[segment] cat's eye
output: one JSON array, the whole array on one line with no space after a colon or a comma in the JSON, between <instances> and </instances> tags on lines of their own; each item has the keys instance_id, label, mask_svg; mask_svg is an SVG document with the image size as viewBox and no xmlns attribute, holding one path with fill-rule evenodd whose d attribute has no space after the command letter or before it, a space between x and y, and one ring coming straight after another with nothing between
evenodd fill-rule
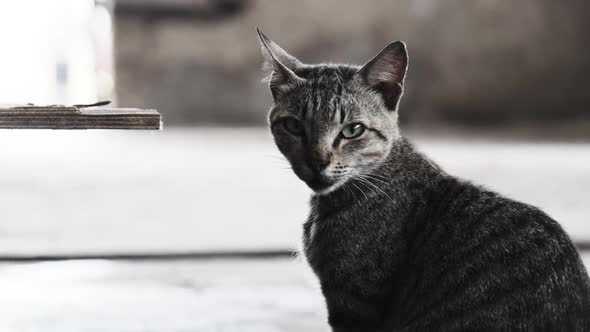
<instances>
[{"instance_id":1,"label":"cat's eye","mask_svg":"<svg viewBox=\"0 0 590 332\"><path fill-rule=\"evenodd\" d=\"M355 123L345 126L341 132L342 137L348 139L352 139L356 138L360 136L364 133L366 128L363 124L357 123Z\"/></svg>"},{"instance_id":2,"label":"cat's eye","mask_svg":"<svg viewBox=\"0 0 590 332\"><path fill-rule=\"evenodd\" d=\"M283 120L283 125L286 130L290 133L294 135L299 136L303 135L304 131L303 125L302 125L301 121L291 117L287 118Z\"/></svg>"}]
</instances>

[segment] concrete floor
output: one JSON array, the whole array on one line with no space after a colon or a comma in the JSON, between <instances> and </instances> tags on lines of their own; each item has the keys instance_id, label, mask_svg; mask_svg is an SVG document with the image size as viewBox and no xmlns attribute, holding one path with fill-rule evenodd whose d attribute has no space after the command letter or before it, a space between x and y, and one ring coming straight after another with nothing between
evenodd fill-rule
<instances>
[{"instance_id":1,"label":"concrete floor","mask_svg":"<svg viewBox=\"0 0 590 332\"><path fill-rule=\"evenodd\" d=\"M327 331L325 311L322 298L312 278L306 279L306 267L293 260L285 259L245 260L152 262L72 261L9 265L0 266L0 331L13 332L29 331L50 332L105 331L114 332L185 332L235 332L294 332L307 331L314 332Z\"/></svg>"}]
</instances>

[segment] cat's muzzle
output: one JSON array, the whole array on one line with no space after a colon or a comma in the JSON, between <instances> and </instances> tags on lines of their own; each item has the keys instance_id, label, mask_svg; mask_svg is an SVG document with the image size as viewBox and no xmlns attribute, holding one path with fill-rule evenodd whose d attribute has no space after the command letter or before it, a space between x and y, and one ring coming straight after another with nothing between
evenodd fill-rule
<instances>
[{"instance_id":1,"label":"cat's muzzle","mask_svg":"<svg viewBox=\"0 0 590 332\"><path fill-rule=\"evenodd\" d=\"M318 192L323 192L334 185L337 181L336 181L325 176L320 174L321 175L315 175L311 178L309 180L305 180L306 183L313 191Z\"/></svg>"}]
</instances>

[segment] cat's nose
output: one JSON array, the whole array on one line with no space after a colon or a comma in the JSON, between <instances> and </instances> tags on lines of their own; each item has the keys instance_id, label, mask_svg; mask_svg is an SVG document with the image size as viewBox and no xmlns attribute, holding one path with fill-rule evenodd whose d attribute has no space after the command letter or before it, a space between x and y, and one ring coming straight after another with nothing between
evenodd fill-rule
<instances>
[{"instance_id":1,"label":"cat's nose","mask_svg":"<svg viewBox=\"0 0 590 332\"><path fill-rule=\"evenodd\" d=\"M316 173L320 173L328 167L330 163L331 162L330 157L325 157L321 158L314 158L311 164L311 167Z\"/></svg>"},{"instance_id":2,"label":"cat's nose","mask_svg":"<svg viewBox=\"0 0 590 332\"><path fill-rule=\"evenodd\" d=\"M318 161L317 165L317 169L320 171L322 171L330 164L330 160L328 159L324 159L326 160L322 160Z\"/></svg>"}]
</instances>

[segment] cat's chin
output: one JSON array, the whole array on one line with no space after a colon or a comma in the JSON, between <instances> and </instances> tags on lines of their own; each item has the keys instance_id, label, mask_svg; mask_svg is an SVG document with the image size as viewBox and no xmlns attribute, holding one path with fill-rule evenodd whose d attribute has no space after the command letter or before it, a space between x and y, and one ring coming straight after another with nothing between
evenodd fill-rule
<instances>
[{"instance_id":1,"label":"cat's chin","mask_svg":"<svg viewBox=\"0 0 590 332\"><path fill-rule=\"evenodd\" d=\"M324 183L322 184L324 185L319 185L311 183L308 183L308 186L313 190L316 195L325 195L329 194L333 192L342 186L345 182L346 181L334 181L336 182Z\"/></svg>"}]
</instances>

